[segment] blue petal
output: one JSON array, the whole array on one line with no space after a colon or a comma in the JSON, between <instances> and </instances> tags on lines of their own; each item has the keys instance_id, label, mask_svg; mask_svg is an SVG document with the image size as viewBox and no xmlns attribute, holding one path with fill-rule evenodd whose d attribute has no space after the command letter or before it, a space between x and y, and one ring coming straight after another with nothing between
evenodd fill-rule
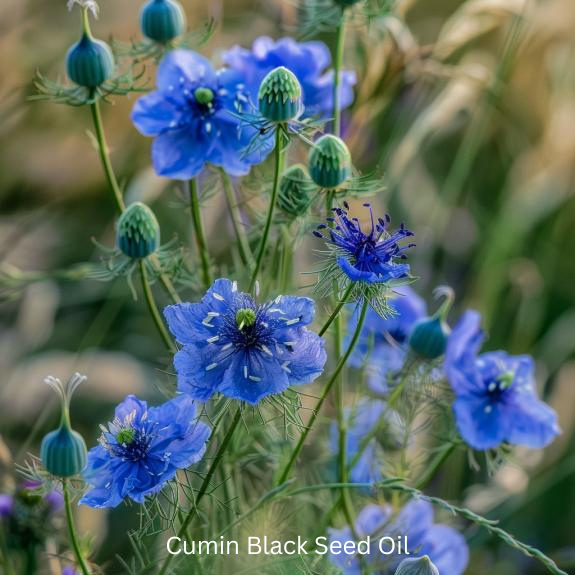
<instances>
[{"instance_id":1,"label":"blue petal","mask_svg":"<svg viewBox=\"0 0 575 575\"><path fill-rule=\"evenodd\" d=\"M428 531L425 538L425 543L420 554L427 554L436 566L440 574L461 575L464 573L469 561L469 550L464 537L456 530L448 526L441 524L437 524L432 526Z\"/></svg>"},{"instance_id":2,"label":"blue petal","mask_svg":"<svg viewBox=\"0 0 575 575\"><path fill-rule=\"evenodd\" d=\"M367 504L358 515L355 524L357 533L361 538L375 533L385 526L392 516L393 512L391 507L386 505Z\"/></svg>"},{"instance_id":3,"label":"blue petal","mask_svg":"<svg viewBox=\"0 0 575 575\"><path fill-rule=\"evenodd\" d=\"M173 99L167 99L163 93L159 91L155 91L139 98L134 105L131 116L132 120L139 132L145 136L156 136L178 124L183 114L176 104Z\"/></svg>"},{"instance_id":4,"label":"blue petal","mask_svg":"<svg viewBox=\"0 0 575 575\"><path fill-rule=\"evenodd\" d=\"M199 174L203 169L207 160L207 150L201 134L188 126L163 132L154 139L152 146L152 159L155 171L158 175L181 180L190 180Z\"/></svg>"},{"instance_id":5,"label":"blue petal","mask_svg":"<svg viewBox=\"0 0 575 575\"><path fill-rule=\"evenodd\" d=\"M322 374L327 359L327 355L324 346L324 340L316 334L304 328L298 329L298 338L292 348L293 351L289 352L286 351L276 355L283 365L287 374L290 385L296 385L309 384Z\"/></svg>"},{"instance_id":6,"label":"blue petal","mask_svg":"<svg viewBox=\"0 0 575 575\"><path fill-rule=\"evenodd\" d=\"M203 303L181 303L168 306L164 308L163 313L170 331L180 344L187 344L204 342L209 338L214 336L214 327L210 327L204 323L210 308ZM207 322L214 326L211 322Z\"/></svg>"},{"instance_id":7,"label":"blue petal","mask_svg":"<svg viewBox=\"0 0 575 575\"><path fill-rule=\"evenodd\" d=\"M217 76L210 61L202 55L190 50L177 49L169 52L162 60L158 68L157 79L157 85L161 90L170 95L177 94L182 78L192 83L211 88L215 87L217 83Z\"/></svg>"},{"instance_id":8,"label":"blue petal","mask_svg":"<svg viewBox=\"0 0 575 575\"><path fill-rule=\"evenodd\" d=\"M129 395L115 408L115 417L122 421L126 418L135 414L136 419L140 420L147 411L148 407L146 401L141 400L134 395Z\"/></svg>"}]
</instances>

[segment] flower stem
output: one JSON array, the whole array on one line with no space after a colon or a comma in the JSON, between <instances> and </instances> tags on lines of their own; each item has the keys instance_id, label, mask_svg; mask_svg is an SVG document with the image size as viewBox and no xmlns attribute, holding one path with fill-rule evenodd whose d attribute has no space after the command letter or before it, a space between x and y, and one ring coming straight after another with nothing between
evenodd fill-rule
<instances>
[{"instance_id":1,"label":"flower stem","mask_svg":"<svg viewBox=\"0 0 575 575\"><path fill-rule=\"evenodd\" d=\"M284 161L283 144L283 125L277 125L275 136L275 168L272 192L265 225L259 248L248 291L252 292L256 282L266 249L279 188L279 183Z\"/></svg>"},{"instance_id":2,"label":"flower stem","mask_svg":"<svg viewBox=\"0 0 575 575\"><path fill-rule=\"evenodd\" d=\"M224 454L241 419L241 409L238 408L233 420L222 442L219 447L214 459L201 485L193 507L188 512L178 531L177 536L182 537L185 533L191 521L194 517L197 511L200 502L208 490L211 481L218 467L222 460ZM158 575L165 575L170 565L174 555L168 554L164 561Z\"/></svg>"},{"instance_id":3,"label":"flower stem","mask_svg":"<svg viewBox=\"0 0 575 575\"><path fill-rule=\"evenodd\" d=\"M313 410L308 424L302 433L294 450L291 455L289 460L276 482L276 486L286 482L292 468L296 461L308 435L312 428L318 416L322 406L333 385L354 349L360 335L366 315L369 303L366 299L362 305L360 316L355 330L351 340L343 356L341 356L332 375L325 386L322 394Z\"/></svg>"},{"instance_id":4,"label":"flower stem","mask_svg":"<svg viewBox=\"0 0 575 575\"><path fill-rule=\"evenodd\" d=\"M418 489L424 489L432 479L433 479L437 472L457 447L457 442L452 442L443 446L432 461L430 465L419 479L415 486Z\"/></svg>"},{"instance_id":5,"label":"flower stem","mask_svg":"<svg viewBox=\"0 0 575 575\"><path fill-rule=\"evenodd\" d=\"M241 258L243 262L247 265L250 272L253 270L255 263L246 232L242 224L242 219L238 203L235 194L232 182L228 174L222 170L223 187L225 197L237 240Z\"/></svg>"},{"instance_id":6,"label":"flower stem","mask_svg":"<svg viewBox=\"0 0 575 575\"><path fill-rule=\"evenodd\" d=\"M212 282L207 244L203 227L200 210L198 188L196 179L192 178L189 182L190 200L190 206L196 243L201 260L203 281L205 287L208 288Z\"/></svg>"},{"instance_id":7,"label":"flower stem","mask_svg":"<svg viewBox=\"0 0 575 575\"><path fill-rule=\"evenodd\" d=\"M90 571L83 556L82 555L76 532L71 505L68 481L67 479L63 479L62 483L63 487L63 491L66 517L70 539L78 565L83 575L90 575Z\"/></svg>"},{"instance_id":8,"label":"flower stem","mask_svg":"<svg viewBox=\"0 0 575 575\"><path fill-rule=\"evenodd\" d=\"M161 337L165 344L168 351L175 353L177 350L159 312L149 281L145 262L142 258L139 262L139 268L143 292L151 315Z\"/></svg>"},{"instance_id":9,"label":"flower stem","mask_svg":"<svg viewBox=\"0 0 575 575\"><path fill-rule=\"evenodd\" d=\"M334 78L333 93L334 115L334 121L333 132L336 136L340 137L341 127L340 94L341 70L343 61L345 30L345 8L342 8L342 12L337 29L336 46L334 57Z\"/></svg>"},{"instance_id":10,"label":"flower stem","mask_svg":"<svg viewBox=\"0 0 575 575\"><path fill-rule=\"evenodd\" d=\"M327 320L322 327L318 333L321 337L325 333L330 326L339 315L340 311L347 301L347 300L353 289L353 283L350 283L349 287L346 290L340 299L340 300Z\"/></svg>"}]
</instances>

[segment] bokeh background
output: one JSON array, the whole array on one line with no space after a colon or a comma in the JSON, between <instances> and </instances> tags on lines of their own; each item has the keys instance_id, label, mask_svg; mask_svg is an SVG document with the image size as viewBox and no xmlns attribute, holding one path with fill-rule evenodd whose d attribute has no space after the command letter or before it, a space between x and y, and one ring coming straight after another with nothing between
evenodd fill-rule
<instances>
[{"instance_id":1,"label":"bokeh background","mask_svg":"<svg viewBox=\"0 0 575 575\"><path fill-rule=\"evenodd\" d=\"M345 135L360 170L385 174L387 189L376 201L416 231L418 246L411 257L419 291L429 300L433 286L446 283L454 287L458 298L454 315L469 305L481 310L490 337L487 346L535 356L541 393L558 412L564 435L542 454L521 450L492 477L471 471L465 457L453 458L430 489L445 498L464 496L464 503L481 514L501 518L501 525L519 538L540 547L575 573L575 62L575 1L567 0L526 1L522 0L409 0L397 2L394 16L372 20L368 28L351 23L346 38L345 67L358 71L356 101L344 118ZM92 446L112 407L129 392L154 398L169 379L168 364L142 302L132 300L125 283L70 282L70 268L97 257L93 239L112 245L114 210L88 130L90 119L86 109L28 102L36 69L50 77L63 76L65 52L78 36L78 13L67 13L64 0L3 0L0 30L0 431L3 442L1 486L5 491L13 480L10 460L22 463L28 451L37 453L40 437L57 422L57 403L41 379L49 373L63 378L78 369L91 378L74 399L74 421ZM149 166L149 141L139 136L128 118L134 98L117 98L103 109L113 161L130 197L153 202L167 240L174 232L185 239L188 225L177 209L177 195L167 182L153 176ZM183 0L191 28L200 28L212 17L217 24L213 35L201 51L211 56L236 42L249 47L256 36L296 34L298 11L289 1L217 0L202 2ZM467 532L473 553L469 574L536 575L543 568L472 529ZM105 558L129 552L124 532L135 517L124 509L107 514L81 508L78 527L92 533ZM100 0L101 17L92 27L99 37L127 38L138 35L138 2ZM223 207L215 196L206 202L206 223L212 253L225 262L231 239L220 224ZM317 36L332 45L329 32ZM109 574L119 567L111 560Z\"/></svg>"}]
</instances>

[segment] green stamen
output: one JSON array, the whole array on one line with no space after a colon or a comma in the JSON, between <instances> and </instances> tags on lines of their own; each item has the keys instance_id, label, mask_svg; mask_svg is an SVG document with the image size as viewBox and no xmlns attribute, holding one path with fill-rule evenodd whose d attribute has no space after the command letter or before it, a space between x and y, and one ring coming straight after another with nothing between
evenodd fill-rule
<instances>
[{"instance_id":1,"label":"green stamen","mask_svg":"<svg viewBox=\"0 0 575 575\"><path fill-rule=\"evenodd\" d=\"M194 97L196 101L200 104L204 105L208 105L212 103L214 99L214 93L211 89L207 88L199 87L194 92Z\"/></svg>"},{"instance_id":2,"label":"green stamen","mask_svg":"<svg viewBox=\"0 0 575 575\"><path fill-rule=\"evenodd\" d=\"M236 322L238 329L242 330L246 327L250 327L255 324L256 318L256 314L254 310L250 308L242 308L237 311L235 316Z\"/></svg>"},{"instance_id":3,"label":"green stamen","mask_svg":"<svg viewBox=\"0 0 575 575\"><path fill-rule=\"evenodd\" d=\"M497 377L497 381L499 382L501 390L502 389L506 389L511 386L514 380L515 375L514 373L510 371L506 371Z\"/></svg>"},{"instance_id":4,"label":"green stamen","mask_svg":"<svg viewBox=\"0 0 575 575\"><path fill-rule=\"evenodd\" d=\"M135 431L131 428L123 428L116 434L116 439L120 444L127 445L131 444L135 438Z\"/></svg>"}]
</instances>

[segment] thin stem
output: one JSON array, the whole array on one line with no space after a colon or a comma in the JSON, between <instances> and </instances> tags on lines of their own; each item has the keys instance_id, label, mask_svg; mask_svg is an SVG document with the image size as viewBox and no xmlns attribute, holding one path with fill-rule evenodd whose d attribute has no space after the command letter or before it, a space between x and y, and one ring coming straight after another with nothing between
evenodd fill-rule
<instances>
[{"instance_id":1,"label":"thin stem","mask_svg":"<svg viewBox=\"0 0 575 575\"><path fill-rule=\"evenodd\" d=\"M333 87L334 123L333 134L339 137L341 130L340 92L341 70L343 61L345 30L345 8L342 8L342 13L339 22L337 30L336 48L334 56L334 83Z\"/></svg>"},{"instance_id":2,"label":"thin stem","mask_svg":"<svg viewBox=\"0 0 575 575\"><path fill-rule=\"evenodd\" d=\"M355 347L360 335L366 315L369 303L366 299L363 303L358 323L349 345L344 354L339 360L333 373L325 386L322 394L312 412L309 423L302 433L294 450L291 455L289 460L276 482L276 486L286 482L292 468L296 461L308 435L312 428L318 416L322 406L333 385Z\"/></svg>"},{"instance_id":3,"label":"thin stem","mask_svg":"<svg viewBox=\"0 0 575 575\"><path fill-rule=\"evenodd\" d=\"M435 476L437 472L453 452L457 446L457 443L453 442L442 447L442 450L438 452L428 468L426 469L424 473L419 479L415 487L420 490L425 488L428 484Z\"/></svg>"},{"instance_id":4,"label":"thin stem","mask_svg":"<svg viewBox=\"0 0 575 575\"><path fill-rule=\"evenodd\" d=\"M201 260L203 281L206 288L210 286L212 282L207 244L203 227L200 210L198 188L196 179L189 180L190 202L190 206L196 243Z\"/></svg>"},{"instance_id":5,"label":"thin stem","mask_svg":"<svg viewBox=\"0 0 575 575\"><path fill-rule=\"evenodd\" d=\"M250 272L252 271L255 264L254 258L250 246L246 231L242 223L242 218L232 182L228 174L222 170L223 187L225 197L237 240L241 258L243 262L247 265Z\"/></svg>"},{"instance_id":6,"label":"thin stem","mask_svg":"<svg viewBox=\"0 0 575 575\"><path fill-rule=\"evenodd\" d=\"M252 292L256 282L266 249L279 188L279 183L284 161L283 144L283 125L277 125L275 135L275 165L274 178L272 192L265 225L259 248L248 291Z\"/></svg>"},{"instance_id":7,"label":"thin stem","mask_svg":"<svg viewBox=\"0 0 575 575\"><path fill-rule=\"evenodd\" d=\"M122 192L115 176L109 155L108 147L104 130L99 102L96 98L90 105L95 132L98 145L98 151L108 184L110 189L113 193L116 204L120 212L124 211L125 205Z\"/></svg>"},{"instance_id":8,"label":"thin stem","mask_svg":"<svg viewBox=\"0 0 575 575\"><path fill-rule=\"evenodd\" d=\"M330 326L339 315L342 308L345 304L353 289L353 283L350 283L349 287L346 290L338 303L327 320L322 327L318 333L321 337L325 333Z\"/></svg>"},{"instance_id":9,"label":"thin stem","mask_svg":"<svg viewBox=\"0 0 575 575\"><path fill-rule=\"evenodd\" d=\"M63 487L63 491L66 517L70 539L78 565L83 575L90 575L90 571L82 554L78 540L75 527L73 515L71 507L71 500L69 490L68 479L63 479L62 483Z\"/></svg>"},{"instance_id":10,"label":"thin stem","mask_svg":"<svg viewBox=\"0 0 575 575\"><path fill-rule=\"evenodd\" d=\"M188 527L197 512L198 506L208 489L211 481L219 465L237 427L241 419L241 409L238 408L233 420L222 442L219 447L215 457L201 485L193 507L188 512L178 531L177 536L181 538L185 534ZM168 554L163 563L158 575L165 575L170 565L174 555Z\"/></svg>"},{"instance_id":11,"label":"thin stem","mask_svg":"<svg viewBox=\"0 0 575 575\"><path fill-rule=\"evenodd\" d=\"M143 292L151 315L160 335L168 350L173 353L177 350L159 312L149 281L145 261L140 259L139 264L139 268Z\"/></svg>"}]
</instances>

